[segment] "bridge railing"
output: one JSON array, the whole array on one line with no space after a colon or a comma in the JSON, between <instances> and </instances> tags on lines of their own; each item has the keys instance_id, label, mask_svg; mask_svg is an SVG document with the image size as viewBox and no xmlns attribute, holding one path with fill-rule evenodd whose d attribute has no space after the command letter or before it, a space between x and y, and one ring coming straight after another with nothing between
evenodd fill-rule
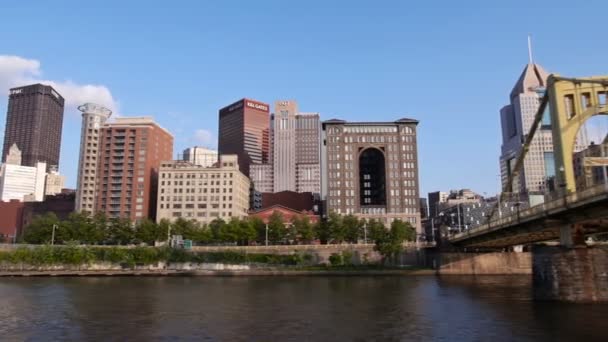
<instances>
[{"instance_id":1,"label":"bridge railing","mask_svg":"<svg viewBox=\"0 0 608 342\"><path fill-rule=\"evenodd\" d=\"M495 229L526 218L557 209L562 208L569 204L575 204L580 201L595 197L602 194L608 193L608 187L606 184L602 184L583 190L565 195L553 200L526 209L514 214L490 221L487 223L474 228L471 228L463 232L459 232L451 236L451 238L459 238L470 234L474 232L478 232L486 230Z\"/></svg>"}]
</instances>

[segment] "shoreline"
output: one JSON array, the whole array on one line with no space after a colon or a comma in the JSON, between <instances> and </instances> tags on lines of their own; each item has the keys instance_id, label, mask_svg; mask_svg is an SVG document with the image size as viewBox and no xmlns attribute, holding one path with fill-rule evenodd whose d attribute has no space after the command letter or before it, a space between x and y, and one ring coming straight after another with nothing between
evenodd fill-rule
<instances>
[{"instance_id":1,"label":"shoreline","mask_svg":"<svg viewBox=\"0 0 608 342\"><path fill-rule=\"evenodd\" d=\"M32 271L0 271L0 278L7 277L99 277L126 276L149 277L160 276L202 276L206 277L211 276L225 277L254 276L407 276L430 275L437 275L436 270L429 269L407 270L313 270L260 269L262 270L156 270L110 270L80 271L76 270Z\"/></svg>"}]
</instances>

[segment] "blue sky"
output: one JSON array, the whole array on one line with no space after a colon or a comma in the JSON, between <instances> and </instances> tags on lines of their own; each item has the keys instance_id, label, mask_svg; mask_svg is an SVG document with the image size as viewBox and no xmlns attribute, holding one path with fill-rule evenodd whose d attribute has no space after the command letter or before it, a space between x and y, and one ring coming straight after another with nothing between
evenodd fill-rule
<instances>
[{"instance_id":1,"label":"blue sky","mask_svg":"<svg viewBox=\"0 0 608 342\"><path fill-rule=\"evenodd\" d=\"M85 100L105 102L123 116L151 115L175 135L175 154L191 144L215 145L217 137L217 110L243 96L271 103L278 99L297 99L301 111L320 112L323 119L338 118L349 120L394 120L405 116L420 119L419 138L421 196L430 191L467 187L484 194L498 191L500 138L499 109L508 102L508 93L527 62L527 34L532 35L535 60L551 72L572 76L608 74L605 18L608 11L608 1L509 1L496 5L486 1L429 1L416 3L404 1L103 1L87 4L82 1L1 1L0 60L0 127L4 127L8 86L21 82L46 79L64 88L68 104L65 115L60 171L68 176L68 186L75 187L80 125L76 104Z\"/></svg>"}]
</instances>

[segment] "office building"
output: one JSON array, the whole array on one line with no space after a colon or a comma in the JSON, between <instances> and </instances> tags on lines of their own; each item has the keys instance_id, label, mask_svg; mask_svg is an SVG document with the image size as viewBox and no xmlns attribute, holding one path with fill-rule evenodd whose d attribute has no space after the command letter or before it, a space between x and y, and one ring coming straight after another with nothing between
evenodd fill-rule
<instances>
[{"instance_id":1,"label":"office building","mask_svg":"<svg viewBox=\"0 0 608 342\"><path fill-rule=\"evenodd\" d=\"M64 107L64 98L50 86L38 84L10 89L3 147L2 160L4 162L11 146L15 143L22 152L22 166L36 167L38 162L42 162L49 167L59 165Z\"/></svg>"},{"instance_id":2,"label":"office building","mask_svg":"<svg viewBox=\"0 0 608 342\"><path fill-rule=\"evenodd\" d=\"M272 146L273 168L273 192L290 191L296 191L296 126L297 102L293 101L275 101L275 112L272 118Z\"/></svg>"},{"instance_id":3,"label":"office building","mask_svg":"<svg viewBox=\"0 0 608 342\"><path fill-rule=\"evenodd\" d=\"M163 160L171 160L173 153L173 136L149 117L120 117L102 127L98 168L97 174L96 198L95 207L97 212L104 212L110 217L123 217L136 221L146 218L155 219L158 170Z\"/></svg>"},{"instance_id":4,"label":"office building","mask_svg":"<svg viewBox=\"0 0 608 342\"><path fill-rule=\"evenodd\" d=\"M428 213L429 213L428 207L427 200L426 198L421 198L419 199L420 207L421 219L423 220L429 217Z\"/></svg>"},{"instance_id":5,"label":"office building","mask_svg":"<svg viewBox=\"0 0 608 342\"><path fill-rule=\"evenodd\" d=\"M227 221L233 217L241 218L248 217L250 181L239 169L238 155L220 155L218 164L212 167L205 167L185 161L165 161L161 164L158 190L157 223L164 219L173 221L179 218L191 219L206 224L217 218Z\"/></svg>"},{"instance_id":6,"label":"office building","mask_svg":"<svg viewBox=\"0 0 608 342\"><path fill-rule=\"evenodd\" d=\"M271 162L267 165L255 167L250 175L257 191L264 192L279 192L283 191L320 193L320 124L319 113L298 113L297 101L291 100L275 101L275 110L271 117L271 126L270 135L271 146L270 150Z\"/></svg>"},{"instance_id":7,"label":"office building","mask_svg":"<svg viewBox=\"0 0 608 342\"><path fill-rule=\"evenodd\" d=\"M326 213L334 211L339 214L353 214L364 219L376 219L388 225L396 218L411 223L418 233L421 233L419 196L417 141L416 132L418 121L411 119L401 119L394 122L350 122L335 119L323 122L322 181L322 198L325 202Z\"/></svg>"},{"instance_id":8,"label":"office building","mask_svg":"<svg viewBox=\"0 0 608 342\"><path fill-rule=\"evenodd\" d=\"M601 144L596 144L592 142L587 148L575 153L573 157L574 171L576 183L576 189L579 190L607 183L608 181L608 136L607 134Z\"/></svg>"},{"instance_id":9,"label":"office building","mask_svg":"<svg viewBox=\"0 0 608 342\"><path fill-rule=\"evenodd\" d=\"M45 163L40 162L34 167L24 166L5 163L0 166L0 201L9 201L13 200L22 201L40 201L44 200L45 173L46 167Z\"/></svg>"},{"instance_id":10,"label":"office building","mask_svg":"<svg viewBox=\"0 0 608 342\"><path fill-rule=\"evenodd\" d=\"M54 166L46 175L44 195L47 196L51 196L56 195L61 193L65 183L65 176L61 175Z\"/></svg>"},{"instance_id":11,"label":"office building","mask_svg":"<svg viewBox=\"0 0 608 342\"><path fill-rule=\"evenodd\" d=\"M440 204L446 202L449 194L447 192L435 191L437 192L432 192L428 193L428 197L429 215L430 217L434 217L437 216L440 210L439 207Z\"/></svg>"},{"instance_id":12,"label":"office building","mask_svg":"<svg viewBox=\"0 0 608 342\"><path fill-rule=\"evenodd\" d=\"M273 164L252 164L250 167L250 178L255 187L255 191L262 193L272 193L274 188L273 179L274 179L273 172Z\"/></svg>"},{"instance_id":13,"label":"office building","mask_svg":"<svg viewBox=\"0 0 608 342\"><path fill-rule=\"evenodd\" d=\"M75 201L75 211L82 212L93 213L95 209L96 195L96 188L98 180L97 175L99 163L99 157L101 146L101 142L102 128L111 115L111 110L99 105L91 103L87 103L78 107L82 114L81 136L77 180L77 187Z\"/></svg>"},{"instance_id":14,"label":"office building","mask_svg":"<svg viewBox=\"0 0 608 342\"><path fill-rule=\"evenodd\" d=\"M515 162L522 150L526 135L528 135L546 88L548 73L539 65L531 61L525 67L510 94L510 104L503 107L500 111L502 134L502 142L500 162L502 189L507 183L508 179L513 172ZM546 189L547 180L555 176L555 168L550 116L548 106L541 123L530 144L528 152L523 164L523 168L515 179L509 192L520 193L543 193ZM586 144L585 130L581 130L575 151L583 149Z\"/></svg>"},{"instance_id":15,"label":"office building","mask_svg":"<svg viewBox=\"0 0 608 342\"><path fill-rule=\"evenodd\" d=\"M270 144L269 130L270 128L269 105L264 103L249 99L242 99L219 110L218 152L220 155L227 154L235 154L238 156L240 171L250 177L250 164L265 164L269 162Z\"/></svg>"},{"instance_id":16,"label":"office building","mask_svg":"<svg viewBox=\"0 0 608 342\"><path fill-rule=\"evenodd\" d=\"M212 167L218 160L218 151L202 147L195 146L183 150L182 156L182 160L191 162L191 163L205 167Z\"/></svg>"}]
</instances>

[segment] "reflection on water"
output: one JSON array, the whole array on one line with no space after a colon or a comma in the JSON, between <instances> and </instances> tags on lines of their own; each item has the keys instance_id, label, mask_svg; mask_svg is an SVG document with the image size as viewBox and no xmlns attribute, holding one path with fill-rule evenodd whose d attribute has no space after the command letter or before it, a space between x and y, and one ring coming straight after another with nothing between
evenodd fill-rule
<instances>
[{"instance_id":1,"label":"reflection on water","mask_svg":"<svg viewBox=\"0 0 608 342\"><path fill-rule=\"evenodd\" d=\"M209 277L105 278L0 278L0 336L2 340L162 340L184 339L195 340L254 340L263 341L304 340L322 341L351 340L476 341L603 340L602 324L608 316L608 305L577 305L531 301L531 280L527 277L426 277L268 277L218 278Z\"/></svg>"}]
</instances>

